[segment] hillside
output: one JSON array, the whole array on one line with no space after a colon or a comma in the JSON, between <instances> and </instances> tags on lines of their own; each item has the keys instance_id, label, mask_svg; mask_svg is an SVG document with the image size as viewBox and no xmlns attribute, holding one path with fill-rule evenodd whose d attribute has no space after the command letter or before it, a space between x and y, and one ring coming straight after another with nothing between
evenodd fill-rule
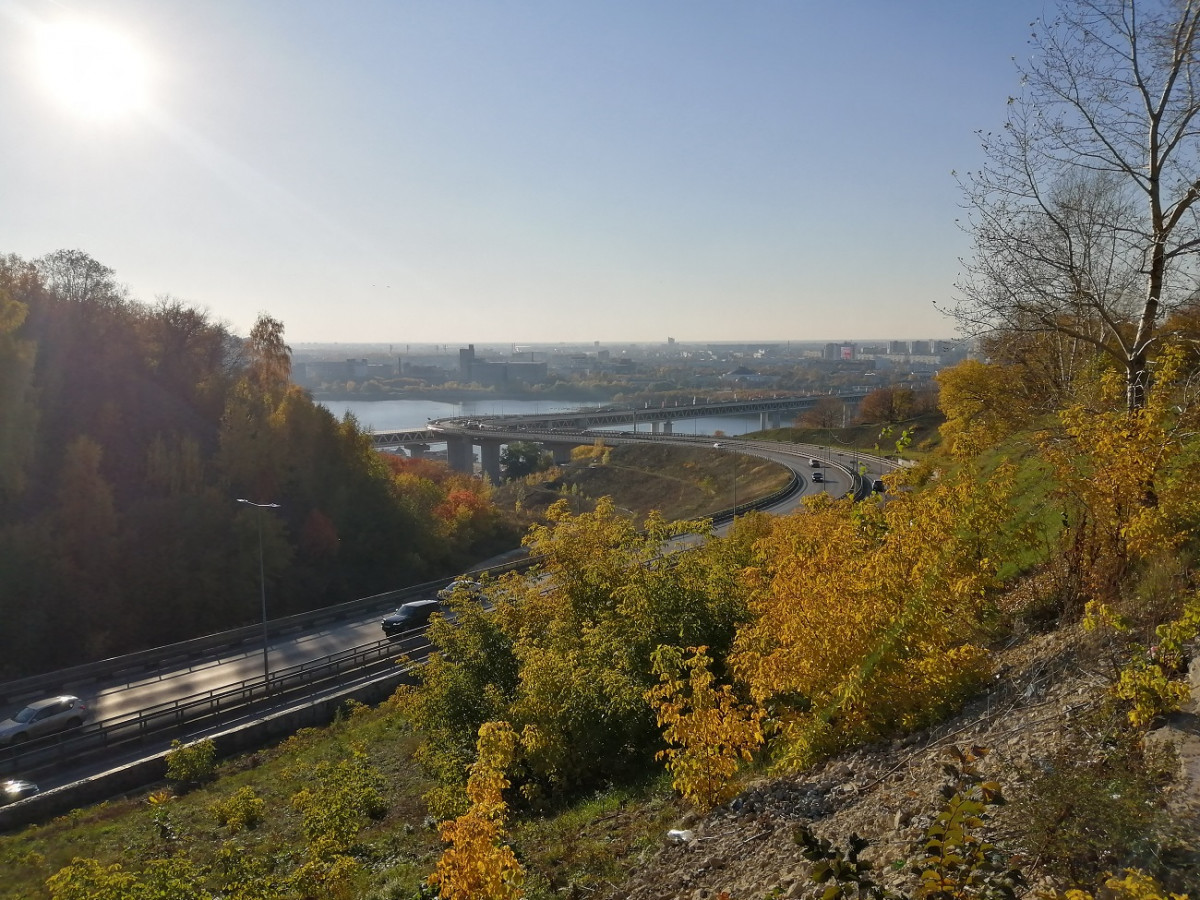
<instances>
[{"instance_id":1,"label":"hillside","mask_svg":"<svg viewBox=\"0 0 1200 900\"><path fill-rule=\"evenodd\" d=\"M576 461L497 486L492 501L525 528L544 517L546 508L565 497L575 511L592 510L600 497L611 497L615 507L641 522L650 511L658 511L669 521L710 516L733 505L734 495L741 504L770 494L787 484L791 474L778 464L750 456L720 452L706 447L629 444L606 448L599 456L581 455Z\"/></svg>"},{"instance_id":2,"label":"hillside","mask_svg":"<svg viewBox=\"0 0 1200 900\"><path fill-rule=\"evenodd\" d=\"M943 802L956 747L988 750L978 768L983 776L998 781L1010 801L982 833L1039 873L1029 888L1047 892L1127 866L1158 867L1170 859L1169 888L1195 896L1200 886L1200 842L1197 838L1200 786L1176 761L1172 747L1196 742L1189 723L1200 706L1200 692L1195 693L1186 714L1149 735L1158 753L1143 760L1137 748L1121 748L1127 767L1097 762L1112 756L1112 729L1104 727L1107 680L1092 668L1097 661L1077 648L1087 640L1076 630L1034 636L996 656L1001 675L986 693L972 700L962 712L929 728L831 758L801 775L757 779L729 803L705 817L685 816L672 827L692 832L688 841L664 840L656 853L604 897L637 900L688 900L694 898L820 897L822 890L811 878L812 863L796 840L796 826L809 825L817 835L847 849L854 834L871 842L862 857L873 865L874 877L891 889L912 891L917 881L911 865L920 858L926 832Z\"/></svg>"}]
</instances>

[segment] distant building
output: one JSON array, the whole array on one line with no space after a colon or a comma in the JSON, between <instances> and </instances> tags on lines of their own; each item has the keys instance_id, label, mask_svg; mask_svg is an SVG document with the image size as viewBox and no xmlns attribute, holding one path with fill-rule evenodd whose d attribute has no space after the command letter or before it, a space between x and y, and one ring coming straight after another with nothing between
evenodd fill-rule
<instances>
[{"instance_id":1,"label":"distant building","mask_svg":"<svg viewBox=\"0 0 1200 900\"><path fill-rule=\"evenodd\" d=\"M532 385L547 382L547 363L527 360L505 361L492 361L480 359L476 356L474 344L459 350L459 374L461 383L476 383L486 387L501 387L511 385Z\"/></svg>"},{"instance_id":2,"label":"distant building","mask_svg":"<svg viewBox=\"0 0 1200 900\"><path fill-rule=\"evenodd\" d=\"M731 382L742 385L769 385L778 382L778 376L760 374L743 366L741 366L721 376L722 381Z\"/></svg>"},{"instance_id":3,"label":"distant building","mask_svg":"<svg viewBox=\"0 0 1200 900\"><path fill-rule=\"evenodd\" d=\"M294 366L293 377L297 383L308 386L315 386L324 383L342 383L350 381L362 381L370 379L385 379L395 377L398 369L390 364L370 364L367 359L332 360L308 361Z\"/></svg>"},{"instance_id":4,"label":"distant building","mask_svg":"<svg viewBox=\"0 0 1200 900\"><path fill-rule=\"evenodd\" d=\"M825 360L834 361L851 361L857 358L857 347L852 343L828 343L825 346L822 356Z\"/></svg>"}]
</instances>

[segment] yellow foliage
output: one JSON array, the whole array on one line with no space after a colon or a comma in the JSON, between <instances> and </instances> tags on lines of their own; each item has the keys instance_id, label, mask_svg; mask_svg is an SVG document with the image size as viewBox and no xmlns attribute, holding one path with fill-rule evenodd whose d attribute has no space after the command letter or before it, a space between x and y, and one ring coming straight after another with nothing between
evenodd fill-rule
<instances>
[{"instance_id":1,"label":"yellow foliage","mask_svg":"<svg viewBox=\"0 0 1200 900\"><path fill-rule=\"evenodd\" d=\"M610 457L611 449L605 445L603 439L599 438L591 445L583 445L572 448L571 453L571 457L572 461L582 461L592 459L600 461L602 463L607 463Z\"/></svg>"},{"instance_id":2,"label":"yellow foliage","mask_svg":"<svg viewBox=\"0 0 1200 900\"><path fill-rule=\"evenodd\" d=\"M1085 589L1091 599L1112 600L1130 566L1138 560L1175 549L1184 540L1192 524L1200 520L1200 494L1194 488L1199 460L1191 446L1199 416L1189 386L1174 387L1183 360L1182 351L1168 346L1157 360L1156 386L1144 408L1128 411L1123 402L1124 386L1119 373L1105 373L1100 382L1099 410L1092 404L1077 403L1059 412L1061 428L1038 436L1043 453L1050 462L1067 503L1065 519L1076 556L1072 563L1085 575Z\"/></svg>"},{"instance_id":3,"label":"yellow foliage","mask_svg":"<svg viewBox=\"0 0 1200 900\"><path fill-rule=\"evenodd\" d=\"M509 846L502 844L506 808L502 792L510 783L503 772L511 764L517 745L517 737L508 722L487 722L480 728L477 749L477 760L472 766L467 788L471 806L467 812L453 821L441 824L441 839L449 844L428 881L444 900L505 900L522 896L523 870Z\"/></svg>"},{"instance_id":4,"label":"yellow foliage","mask_svg":"<svg viewBox=\"0 0 1200 900\"><path fill-rule=\"evenodd\" d=\"M1106 895L1111 900L1188 900L1188 895L1166 892L1154 878L1136 869L1127 869L1123 877L1111 876L1105 881ZM1093 900L1093 895L1086 891L1074 889L1059 893L1039 893L1040 900Z\"/></svg>"},{"instance_id":5,"label":"yellow foliage","mask_svg":"<svg viewBox=\"0 0 1200 900\"><path fill-rule=\"evenodd\" d=\"M729 685L714 688L707 647L689 648L690 657L684 661L678 647L661 646L654 656L654 670L660 677L660 684L646 692L646 698L654 710L665 741L677 745L659 752L656 758L665 759L674 779L673 784L682 796L704 811L732 797L731 777L736 773L739 760L751 761L753 751L764 742L761 724L764 714L760 708L738 704Z\"/></svg>"},{"instance_id":6,"label":"yellow foliage","mask_svg":"<svg viewBox=\"0 0 1200 900\"><path fill-rule=\"evenodd\" d=\"M780 520L758 544L759 571L744 581L751 594L752 621L739 630L730 664L756 703L769 707L785 700L780 724L796 763L841 741L900 727L914 727L954 702L986 670L987 654L974 645L1005 548L1003 525L1012 488L1012 470L1004 465L986 482L971 472L945 478L921 491L897 490L886 504L859 505L818 496L803 513ZM795 706L807 706L807 713L793 712Z\"/></svg>"},{"instance_id":7,"label":"yellow foliage","mask_svg":"<svg viewBox=\"0 0 1200 900\"><path fill-rule=\"evenodd\" d=\"M956 457L966 459L976 455L1026 423L1031 414L1020 378L1011 367L966 360L958 365L941 370L935 377L939 385L938 404L947 419L940 429L945 444Z\"/></svg>"}]
</instances>

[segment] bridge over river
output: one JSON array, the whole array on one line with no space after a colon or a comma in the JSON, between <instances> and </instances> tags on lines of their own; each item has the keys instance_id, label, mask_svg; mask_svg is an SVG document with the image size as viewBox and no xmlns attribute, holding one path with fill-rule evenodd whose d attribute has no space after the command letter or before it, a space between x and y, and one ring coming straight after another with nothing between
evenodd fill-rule
<instances>
[{"instance_id":1,"label":"bridge over river","mask_svg":"<svg viewBox=\"0 0 1200 900\"><path fill-rule=\"evenodd\" d=\"M432 443L446 443L449 466L458 471L473 472L475 446L479 447L482 470L494 481L500 481L500 447L519 440L543 443L554 455L557 462L568 461L573 447L591 443L601 436L609 443L621 443L650 437L671 435L674 421L709 417L759 415L761 429L780 427L784 414L807 410L825 398L834 397L854 407L868 391L864 388L840 393L768 398L739 401L677 403L654 406L583 409L574 412L531 415L439 419L422 429L381 431L371 433L375 446L381 449L404 447L416 456L425 452ZM597 430L615 428L624 425L631 426L629 431Z\"/></svg>"}]
</instances>

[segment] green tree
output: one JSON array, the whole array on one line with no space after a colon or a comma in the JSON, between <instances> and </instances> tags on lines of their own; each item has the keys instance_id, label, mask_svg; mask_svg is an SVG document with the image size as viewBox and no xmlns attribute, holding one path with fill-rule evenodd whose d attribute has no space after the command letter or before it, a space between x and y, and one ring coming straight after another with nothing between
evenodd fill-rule
<instances>
[{"instance_id":1,"label":"green tree","mask_svg":"<svg viewBox=\"0 0 1200 900\"><path fill-rule=\"evenodd\" d=\"M548 458L539 444L528 442L514 442L507 445L501 453L501 462L507 479L513 479L520 478L537 471L544 469L548 466Z\"/></svg>"}]
</instances>

